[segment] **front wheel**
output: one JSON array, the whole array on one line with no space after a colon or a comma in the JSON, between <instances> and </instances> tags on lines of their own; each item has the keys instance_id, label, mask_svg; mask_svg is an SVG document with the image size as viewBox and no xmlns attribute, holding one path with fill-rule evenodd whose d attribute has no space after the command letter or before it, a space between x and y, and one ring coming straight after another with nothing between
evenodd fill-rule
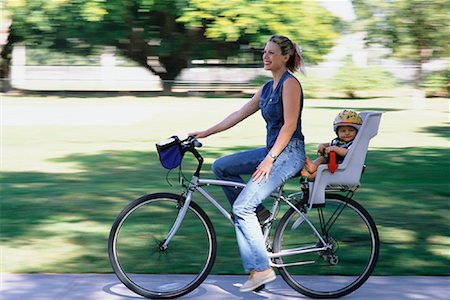
<instances>
[{"instance_id":1,"label":"front wheel","mask_svg":"<svg viewBox=\"0 0 450 300\"><path fill-rule=\"evenodd\" d=\"M179 195L164 193L157 193L144 196L132 202L120 213L112 227L110 232L108 248L110 261L114 271L123 284L136 293L148 298L165 299L179 297L192 291L202 283L212 268L216 254L216 238L213 226L209 218L201 208L191 201L180 227L169 243L167 248L161 246L174 224L180 210L184 203L184 198Z\"/></svg>"},{"instance_id":2,"label":"front wheel","mask_svg":"<svg viewBox=\"0 0 450 300\"><path fill-rule=\"evenodd\" d=\"M379 250L379 239L377 229L373 220L365 209L354 200L335 194L326 196L325 206L314 208L307 212L306 217L316 229L329 248L325 250L316 250L323 245L320 240L315 234L306 220L292 208L286 212L280 221L274 237L274 252L286 251L302 247L304 253L279 257L274 260L283 278L292 288L309 297L316 298L337 298L349 294L361 286L366 281L373 271L377 262Z\"/></svg>"}]
</instances>

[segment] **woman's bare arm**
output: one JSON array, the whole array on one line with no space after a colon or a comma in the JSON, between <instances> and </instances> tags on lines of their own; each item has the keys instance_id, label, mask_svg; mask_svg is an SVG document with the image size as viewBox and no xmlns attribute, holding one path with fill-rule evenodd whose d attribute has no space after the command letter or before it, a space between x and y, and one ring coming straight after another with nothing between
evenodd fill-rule
<instances>
[{"instance_id":1,"label":"woman's bare arm","mask_svg":"<svg viewBox=\"0 0 450 300\"><path fill-rule=\"evenodd\" d=\"M203 131L200 131L189 133L189 135L192 135L198 138L202 138L210 136L210 135L224 131L234 126L259 110L259 103L261 95L262 89L261 87L256 94L251 98L251 100L246 103L238 110L232 113L220 122L207 129Z\"/></svg>"}]
</instances>

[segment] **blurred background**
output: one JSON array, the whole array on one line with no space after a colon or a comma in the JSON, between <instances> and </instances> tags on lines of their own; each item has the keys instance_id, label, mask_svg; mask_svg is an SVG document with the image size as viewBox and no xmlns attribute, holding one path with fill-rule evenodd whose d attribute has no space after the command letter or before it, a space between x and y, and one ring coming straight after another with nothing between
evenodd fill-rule
<instances>
[{"instance_id":1,"label":"blurred background","mask_svg":"<svg viewBox=\"0 0 450 300\"><path fill-rule=\"evenodd\" d=\"M241 106L271 75L262 69L261 52L271 34L285 34L302 47L308 76L299 76L306 98L303 121L309 155L313 156L318 143L332 140L331 122L340 109L375 110L384 112L379 134L372 142L362 186L356 197L370 212L378 225L383 244L376 275L449 275L450 252L449 217L449 93L449 0L393 0L227 0L129 0L6 0L1 2L0 44L1 56L0 83L2 107L1 212L2 272L111 272L107 258L106 241L113 219L128 202L145 193L178 188L167 186L165 175L154 154L154 143L169 136L205 128ZM256 115L244 126L208 139L203 153L207 160L206 175L210 175L209 164L219 156L264 143L264 123ZM223 238L215 273L242 273L232 229L221 220L214 219ZM296 190L297 184L293 183L287 187Z\"/></svg>"},{"instance_id":2,"label":"blurred background","mask_svg":"<svg viewBox=\"0 0 450 300\"><path fill-rule=\"evenodd\" d=\"M142 1L36 1L12 0L3 2L1 28L2 37L0 41L2 62L1 77L3 90L15 89L52 91L56 90L131 91L163 91L168 92L206 90L241 91L260 83L257 79L265 75L261 69L260 54L269 35L277 33L285 34L301 45L314 86L308 88L309 93L319 92L325 88L342 91L351 96L358 90L391 87L394 82L409 83L424 89L428 95L448 95L448 1L383 1L347 0L323 1L303 0L231 1L224 3L202 0Z\"/></svg>"}]
</instances>

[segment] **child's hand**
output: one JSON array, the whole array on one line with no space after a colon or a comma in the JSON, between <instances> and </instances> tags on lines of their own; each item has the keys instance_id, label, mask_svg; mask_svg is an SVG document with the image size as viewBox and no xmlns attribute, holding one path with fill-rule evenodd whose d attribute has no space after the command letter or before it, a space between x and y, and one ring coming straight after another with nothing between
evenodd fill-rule
<instances>
[{"instance_id":1,"label":"child's hand","mask_svg":"<svg viewBox=\"0 0 450 300\"><path fill-rule=\"evenodd\" d=\"M325 152L324 152L327 147L327 144L321 143L323 144L319 144L317 153L319 154L317 155L324 156Z\"/></svg>"},{"instance_id":2,"label":"child's hand","mask_svg":"<svg viewBox=\"0 0 450 300\"><path fill-rule=\"evenodd\" d=\"M331 152L336 152L336 149L340 147L334 146L329 146L331 147L327 147L325 150L325 153L328 154Z\"/></svg>"},{"instance_id":3,"label":"child's hand","mask_svg":"<svg viewBox=\"0 0 450 300\"><path fill-rule=\"evenodd\" d=\"M331 147L327 147L326 151L325 149L326 154L329 154L331 152L335 152L338 156L343 157L347 156L348 150L347 148L343 148L336 146L329 146Z\"/></svg>"}]
</instances>

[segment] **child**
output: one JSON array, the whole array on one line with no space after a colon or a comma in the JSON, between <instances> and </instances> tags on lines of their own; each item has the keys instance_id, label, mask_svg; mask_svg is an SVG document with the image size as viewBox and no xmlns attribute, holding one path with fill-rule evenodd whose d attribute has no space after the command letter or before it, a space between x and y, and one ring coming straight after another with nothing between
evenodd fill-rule
<instances>
[{"instance_id":1,"label":"child","mask_svg":"<svg viewBox=\"0 0 450 300\"><path fill-rule=\"evenodd\" d=\"M336 157L337 163L341 163L346 155L355 138L358 131L362 123L362 121L358 114L354 111L348 110L342 110L336 117L333 124L337 137L330 142L332 143L321 143L318 147L318 153L319 157L313 161L306 157L305 167L301 170L301 175L311 181L315 179L317 169L320 164L328 163L328 154L332 151L336 153L337 159Z\"/></svg>"}]
</instances>

